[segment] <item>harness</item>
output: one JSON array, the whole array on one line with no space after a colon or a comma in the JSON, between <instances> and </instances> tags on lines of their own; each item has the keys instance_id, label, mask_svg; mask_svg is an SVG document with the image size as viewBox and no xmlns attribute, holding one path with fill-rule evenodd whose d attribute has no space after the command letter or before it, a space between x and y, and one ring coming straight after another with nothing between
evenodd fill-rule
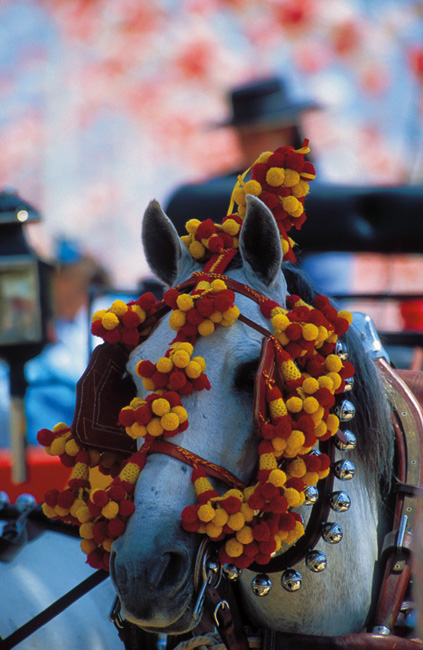
<instances>
[{"instance_id":1,"label":"harness","mask_svg":"<svg viewBox=\"0 0 423 650\"><path fill-rule=\"evenodd\" d=\"M391 402L395 435L397 464L393 492L395 496L395 512L392 531L386 536L381 555L385 570L371 632L331 637L321 637L282 633L269 630L261 630L261 650L288 650L296 648L350 648L411 649L423 646L418 639L409 640L396 635L398 618L410 586L413 545L413 528L417 513L417 496L423 493L423 470L421 460L423 449L423 414L419 402L423 389L423 379L420 373L409 371L394 371L382 358L375 361ZM124 393L127 401L127 385L122 383L127 355L121 346L101 346L94 353L88 369L78 384L77 409L74 424L75 431L81 443L90 447L131 452L135 444L109 423L117 420L105 416L100 404L108 403L108 413L121 407ZM201 544L196 569L196 588L198 595L194 613L201 620L198 630L216 628L228 650L247 650L249 646L237 597L236 585L222 573L220 565L213 556L212 544ZM333 488L333 472L319 482L319 495L313 508L303 537L285 553L273 558L267 566L251 565L253 571L270 573L282 571L297 564L314 548L321 535L322 523L328 521L329 496ZM275 349L270 332L241 314L239 320L263 336L259 368L256 376L254 398L254 421L262 411L265 398L265 376L280 386L283 382L275 357ZM239 479L227 470L167 440L155 439L147 452L166 454L193 467L202 467L210 477L217 478L231 487L243 487ZM135 648L149 636L121 618L119 604L115 603L111 616L127 649ZM225 277L227 287L259 303L264 297L246 285ZM37 628L31 625L31 629L18 631L0 644L0 648L13 648L15 635L20 641L24 632L30 633ZM92 580L80 586L81 595L104 578L103 572L98 572ZM152 326L170 309L164 305L146 325ZM198 280L195 275L179 287L179 291L189 291ZM319 446L334 460L334 447L329 440ZM337 435L339 444L346 444L341 430ZM168 640L169 649L181 638ZM112 393L116 395L114 405L107 399ZM116 386L125 387L124 391L114 393ZM105 426L109 429L105 444ZM40 626L46 622L45 617L40 619Z\"/></svg>"}]
</instances>

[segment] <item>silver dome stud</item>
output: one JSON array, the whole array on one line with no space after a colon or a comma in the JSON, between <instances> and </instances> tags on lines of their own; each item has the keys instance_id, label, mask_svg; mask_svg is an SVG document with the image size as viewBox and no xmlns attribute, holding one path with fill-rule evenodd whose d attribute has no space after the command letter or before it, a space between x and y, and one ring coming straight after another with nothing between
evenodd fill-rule
<instances>
[{"instance_id":1,"label":"silver dome stud","mask_svg":"<svg viewBox=\"0 0 423 650\"><path fill-rule=\"evenodd\" d=\"M315 573L319 573L326 569L327 565L327 558L325 554L317 550L313 550L308 553L305 560L307 568L311 571Z\"/></svg>"},{"instance_id":2,"label":"silver dome stud","mask_svg":"<svg viewBox=\"0 0 423 650\"><path fill-rule=\"evenodd\" d=\"M283 573L281 577L281 584L283 588L287 591L292 593L297 591L301 588L302 584L302 575L297 571L288 567Z\"/></svg>"},{"instance_id":3,"label":"silver dome stud","mask_svg":"<svg viewBox=\"0 0 423 650\"><path fill-rule=\"evenodd\" d=\"M334 407L334 412L338 417L341 422L347 422L353 419L355 415L356 411L354 404L350 401L345 399L339 404Z\"/></svg>"},{"instance_id":4,"label":"silver dome stud","mask_svg":"<svg viewBox=\"0 0 423 650\"><path fill-rule=\"evenodd\" d=\"M350 451L356 448L357 441L355 434L350 431L351 430L345 429L347 430L341 431L341 435L339 438L336 434L334 441L337 448L342 451Z\"/></svg>"},{"instance_id":5,"label":"silver dome stud","mask_svg":"<svg viewBox=\"0 0 423 650\"><path fill-rule=\"evenodd\" d=\"M257 574L252 581L251 586L254 594L259 597L263 597L267 595L270 591L272 587L272 583L269 577L265 574Z\"/></svg>"},{"instance_id":6,"label":"silver dome stud","mask_svg":"<svg viewBox=\"0 0 423 650\"><path fill-rule=\"evenodd\" d=\"M352 390L354 386L354 377L349 377L344 380L344 392L348 392Z\"/></svg>"},{"instance_id":7,"label":"silver dome stud","mask_svg":"<svg viewBox=\"0 0 423 650\"><path fill-rule=\"evenodd\" d=\"M31 494L27 493L23 493L17 497L15 504L18 511L22 512L36 505L36 498Z\"/></svg>"},{"instance_id":8,"label":"silver dome stud","mask_svg":"<svg viewBox=\"0 0 423 650\"><path fill-rule=\"evenodd\" d=\"M10 504L10 499L8 494L4 491L0 491L0 510L4 509L6 506Z\"/></svg>"},{"instance_id":9,"label":"silver dome stud","mask_svg":"<svg viewBox=\"0 0 423 650\"><path fill-rule=\"evenodd\" d=\"M346 459L342 459L334 463L332 467L332 470L337 479L344 481L350 480L354 477L355 473L355 466L350 460Z\"/></svg>"},{"instance_id":10,"label":"silver dome stud","mask_svg":"<svg viewBox=\"0 0 423 650\"><path fill-rule=\"evenodd\" d=\"M342 491L332 492L329 496L329 500L330 506L334 511L339 512L344 512L349 509L351 504L351 500L349 496L346 492Z\"/></svg>"},{"instance_id":11,"label":"silver dome stud","mask_svg":"<svg viewBox=\"0 0 423 650\"><path fill-rule=\"evenodd\" d=\"M242 570L237 567L233 564L223 564L222 569L223 573L227 579L231 581L235 581L238 580L242 573Z\"/></svg>"},{"instance_id":12,"label":"silver dome stud","mask_svg":"<svg viewBox=\"0 0 423 650\"><path fill-rule=\"evenodd\" d=\"M316 486L309 486L304 490L305 500L304 504L310 506L315 505L318 500L319 496L319 492Z\"/></svg>"},{"instance_id":13,"label":"silver dome stud","mask_svg":"<svg viewBox=\"0 0 423 650\"><path fill-rule=\"evenodd\" d=\"M338 339L335 346L334 352L342 361L347 360L348 357L348 353L346 344L342 341Z\"/></svg>"},{"instance_id":14,"label":"silver dome stud","mask_svg":"<svg viewBox=\"0 0 423 650\"><path fill-rule=\"evenodd\" d=\"M340 542L343 537L343 533L342 529L340 525L334 522L327 522L322 525L322 537L325 542L331 544L336 544Z\"/></svg>"}]
</instances>

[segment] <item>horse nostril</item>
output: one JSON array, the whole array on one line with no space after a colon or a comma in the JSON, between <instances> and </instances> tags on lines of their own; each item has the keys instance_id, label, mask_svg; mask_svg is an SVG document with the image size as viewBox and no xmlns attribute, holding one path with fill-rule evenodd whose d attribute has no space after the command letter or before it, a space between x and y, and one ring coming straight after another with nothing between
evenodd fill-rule
<instances>
[{"instance_id":1,"label":"horse nostril","mask_svg":"<svg viewBox=\"0 0 423 650\"><path fill-rule=\"evenodd\" d=\"M164 588L179 589L184 583L189 574L190 566L190 557L188 552L185 548L181 548L170 551L165 551L158 559L151 572L151 586L157 589Z\"/></svg>"}]
</instances>

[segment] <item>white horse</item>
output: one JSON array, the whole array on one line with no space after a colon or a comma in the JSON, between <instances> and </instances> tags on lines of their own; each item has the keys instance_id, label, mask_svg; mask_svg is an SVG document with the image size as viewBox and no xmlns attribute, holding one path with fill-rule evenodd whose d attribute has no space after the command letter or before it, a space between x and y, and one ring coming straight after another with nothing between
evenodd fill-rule
<instances>
[{"instance_id":1,"label":"white horse","mask_svg":"<svg viewBox=\"0 0 423 650\"><path fill-rule=\"evenodd\" d=\"M84 580L93 574L93 569L82 561L79 539L56 531L46 529L27 543L23 545L13 559L7 561L0 556L0 638L5 639ZM64 650L113 650L120 646L116 629L108 619L108 615L113 605L115 594L109 578L79 599L60 614L34 632L15 646L19 650L44 650L48 648Z\"/></svg>"},{"instance_id":2,"label":"white horse","mask_svg":"<svg viewBox=\"0 0 423 650\"><path fill-rule=\"evenodd\" d=\"M363 631L371 613L373 587L377 570L380 538L387 518L382 505L381 480L389 478L392 471L393 447L387 405L376 373L352 334L349 338L350 356L356 366L357 379L352 398L358 408L355 423L359 450L351 456L356 466L356 475L347 487L352 504L348 512L335 513L344 533L342 544L325 545L328 567L316 575L299 565L304 582L300 591L289 593L283 589L278 576L272 575L273 588L265 598L256 598L250 587L255 572L244 570L240 582L243 607L251 624L275 630L314 635L338 635ZM181 511L196 500L188 466L168 456L152 454L137 481L135 496L136 509L123 536L113 543L111 561L111 576L126 618L145 630L179 635L194 628L193 609L196 598L192 573L201 536L182 530ZM262 335L238 321L232 327L221 328L209 337L200 337L196 344L196 353L205 357L212 390L192 394L182 400L189 413L190 428L174 437L175 443L230 471L246 484L251 479L257 458L257 441L253 423L253 379L260 353ZM284 306L287 292L298 293L307 301L311 290L304 284L305 297L293 284L297 276L290 270L283 271L279 234L271 212L256 198L247 197L247 211L240 237L239 247L242 264L228 269L226 275L249 286ZM157 202L152 202L146 212L143 224L143 244L150 267L160 280L170 286L181 283L201 268L191 257ZM128 366L141 397L146 395L134 366L142 359L156 361L169 347L173 335L165 317L146 341L132 352ZM237 293L236 302L242 314L264 327L269 325L255 302ZM299 510L307 521L310 509L304 506ZM337 479L335 489L344 489Z\"/></svg>"}]
</instances>

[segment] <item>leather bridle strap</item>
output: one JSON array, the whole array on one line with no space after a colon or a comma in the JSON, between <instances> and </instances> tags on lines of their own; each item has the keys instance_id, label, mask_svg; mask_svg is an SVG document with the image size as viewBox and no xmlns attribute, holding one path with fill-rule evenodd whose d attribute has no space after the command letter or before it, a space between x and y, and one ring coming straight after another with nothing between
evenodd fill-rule
<instances>
[{"instance_id":1,"label":"leather bridle strap","mask_svg":"<svg viewBox=\"0 0 423 650\"><path fill-rule=\"evenodd\" d=\"M207 475L224 482L232 488L236 488L242 490L245 486L237 477L228 470L207 460L188 450L180 446L165 440L160 439L156 439L151 442L147 454L158 453L167 455L180 461L192 467L201 467L206 471Z\"/></svg>"}]
</instances>

